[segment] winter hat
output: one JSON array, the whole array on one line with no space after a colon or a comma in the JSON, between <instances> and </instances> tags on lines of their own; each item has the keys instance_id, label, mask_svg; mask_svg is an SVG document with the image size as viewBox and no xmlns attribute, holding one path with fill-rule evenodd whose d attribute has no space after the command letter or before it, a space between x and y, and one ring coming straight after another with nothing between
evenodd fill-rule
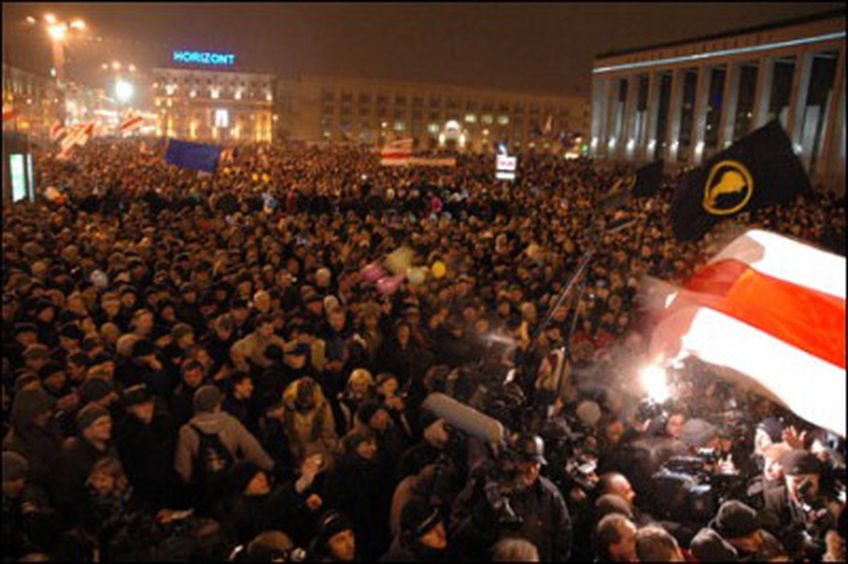
<instances>
[{"instance_id":1,"label":"winter hat","mask_svg":"<svg viewBox=\"0 0 848 564\"><path fill-rule=\"evenodd\" d=\"M343 450L349 453L354 452L359 445L366 441L373 440L373 436L369 433L355 432L351 432L342 439Z\"/></svg>"},{"instance_id":2,"label":"winter hat","mask_svg":"<svg viewBox=\"0 0 848 564\"><path fill-rule=\"evenodd\" d=\"M261 470L258 465L250 461L242 460L236 463L232 468L230 476L231 484L235 492L239 494L243 493L248 485Z\"/></svg>"},{"instance_id":3,"label":"winter hat","mask_svg":"<svg viewBox=\"0 0 848 564\"><path fill-rule=\"evenodd\" d=\"M699 562L733 562L739 560L737 551L723 538L713 529L706 527L699 531L690 544L690 550Z\"/></svg>"},{"instance_id":4,"label":"winter hat","mask_svg":"<svg viewBox=\"0 0 848 564\"><path fill-rule=\"evenodd\" d=\"M48 347L42 344L37 343L31 345L27 347L23 353L23 358L26 360L31 358L34 359L44 359L49 358L50 354Z\"/></svg>"},{"instance_id":5,"label":"winter hat","mask_svg":"<svg viewBox=\"0 0 848 564\"><path fill-rule=\"evenodd\" d=\"M148 390L146 384L141 383L125 389L123 395L123 402L126 407L130 407L144 403L152 399L152 395Z\"/></svg>"},{"instance_id":6,"label":"winter hat","mask_svg":"<svg viewBox=\"0 0 848 564\"><path fill-rule=\"evenodd\" d=\"M356 416L360 421L366 425L368 425L374 414L381 409L383 409L382 405L377 400L369 400L362 403L357 410Z\"/></svg>"},{"instance_id":7,"label":"winter hat","mask_svg":"<svg viewBox=\"0 0 848 564\"><path fill-rule=\"evenodd\" d=\"M321 550L331 538L337 534L347 530L353 531L353 525L349 519L337 511L331 510L322 517L320 524L320 531L314 542L314 547Z\"/></svg>"},{"instance_id":8,"label":"winter hat","mask_svg":"<svg viewBox=\"0 0 848 564\"><path fill-rule=\"evenodd\" d=\"M211 412L221 403L223 396L220 390L215 385L203 385L196 390L194 394L193 401L195 414Z\"/></svg>"},{"instance_id":9,"label":"winter hat","mask_svg":"<svg viewBox=\"0 0 848 564\"><path fill-rule=\"evenodd\" d=\"M81 341L85 337L85 333L75 324L71 323L67 323L62 327L58 336Z\"/></svg>"},{"instance_id":10,"label":"winter hat","mask_svg":"<svg viewBox=\"0 0 848 564\"><path fill-rule=\"evenodd\" d=\"M185 323L178 323L172 328L171 335L174 340L178 340L182 338L186 335L194 333L194 329L189 325Z\"/></svg>"},{"instance_id":11,"label":"winter hat","mask_svg":"<svg viewBox=\"0 0 848 564\"><path fill-rule=\"evenodd\" d=\"M23 390L17 394L14 401L11 414L11 419L14 426L21 427L30 424L35 417L41 414L52 410L56 400L42 389L33 389L29 390Z\"/></svg>"},{"instance_id":12,"label":"winter hat","mask_svg":"<svg viewBox=\"0 0 848 564\"><path fill-rule=\"evenodd\" d=\"M729 500L724 503L720 507L713 522L713 527L720 535L726 539L734 539L746 537L759 529L759 524L756 511L747 505L737 500Z\"/></svg>"},{"instance_id":13,"label":"winter hat","mask_svg":"<svg viewBox=\"0 0 848 564\"><path fill-rule=\"evenodd\" d=\"M410 533L413 537L417 539L431 530L442 520L438 510L430 505L426 502L420 499L413 498L404 505L401 514L401 530L405 533Z\"/></svg>"},{"instance_id":14,"label":"winter hat","mask_svg":"<svg viewBox=\"0 0 848 564\"><path fill-rule=\"evenodd\" d=\"M29 465L27 459L18 453L11 451L2 451L2 473L4 482L12 482L26 477L29 469Z\"/></svg>"},{"instance_id":15,"label":"winter hat","mask_svg":"<svg viewBox=\"0 0 848 564\"><path fill-rule=\"evenodd\" d=\"M90 378L84 381L80 387L81 402L84 403L96 402L102 399L114 391L113 385L111 383L99 378Z\"/></svg>"},{"instance_id":16,"label":"winter hat","mask_svg":"<svg viewBox=\"0 0 848 564\"><path fill-rule=\"evenodd\" d=\"M93 424L99 419L103 417L109 417L110 415L109 411L105 408L94 403L89 403L78 412L76 416L76 420L77 428L80 433Z\"/></svg>"},{"instance_id":17,"label":"winter hat","mask_svg":"<svg viewBox=\"0 0 848 564\"><path fill-rule=\"evenodd\" d=\"M779 461L785 475L821 474L821 464L818 458L810 452L800 449L795 449L781 456Z\"/></svg>"},{"instance_id":18,"label":"winter hat","mask_svg":"<svg viewBox=\"0 0 848 564\"><path fill-rule=\"evenodd\" d=\"M719 433L717 427L701 419L689 419L684 426L680 438L683 443L690 447L701 447L705 445Z\"/></svg>"}]
</instances>

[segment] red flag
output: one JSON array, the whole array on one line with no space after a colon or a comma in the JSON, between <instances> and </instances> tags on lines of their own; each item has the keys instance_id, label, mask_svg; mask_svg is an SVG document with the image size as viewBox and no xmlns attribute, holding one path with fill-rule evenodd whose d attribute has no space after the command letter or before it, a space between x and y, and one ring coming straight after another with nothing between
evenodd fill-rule
<instances>
[{"instance_id":1,"label":"red flag","mask_svg":"<svg viewBox=\"0 0 848 564\"><path fill-rule=\"evenodd\" d=\"M119 131L125 133L141 127L144 120L143 116L137 115L131 115L119 125Z\"/></svg>"},{"instance_id":2,"label":"red flag","mask_svg":"<svg viewBox=\"0 0 848 564\"><path fill-rule=\"evenodd\" d=\"M51 126L50 133L50 137L52 141L57 142L65 135L66 129L62 123L57 121Z\"/></svg>"}]
</instances>

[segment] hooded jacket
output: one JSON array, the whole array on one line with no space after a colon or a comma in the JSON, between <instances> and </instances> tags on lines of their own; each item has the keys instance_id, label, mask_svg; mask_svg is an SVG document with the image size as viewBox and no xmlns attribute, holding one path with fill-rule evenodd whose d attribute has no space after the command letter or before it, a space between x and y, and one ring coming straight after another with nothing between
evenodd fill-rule
<instances>
[{"instance_id":1,"label":"hooded jacket","mask_svg":"<svg viewBox=\"0 0 848 564\"><path fill-rule=\"evenodd\" d=\"M38 414L51 410L56 401L42 390L23 390L16 395L11 414L11 428L3 439L3 450L11 450L24 456L29 461L29 475L33 482L42 486L47 486L54 470L62 441L62 437L54 420L50 422L44 427L33 425L33 421Z\"/></svg>"},{"instance_id":2,"label":"hooded jacket","mask_svg":"<svg viewBox=\"0 0 848 564\"><path fill-rule=\"evenodd\" d=\"M296 409L296 401L299 388L304 379L300 379L290 384L283 393L284 412L283 417L283 426L293 458L298 463L313 454L322 454L327 465L337 445L338 439L335 429L335 423L330 405L326 400L320 386L315 384L313 394L313 406L309 411L301 412Z\"/></svg>"},{"instance_id":3,"label":"hooded jacket","mask_svg":"<svg viewBox=\"0 0 848 564\"><path fill-rule=\"evenodd\" d=\"M193 462L197 456L200 442L198 434L190 425L195 425L204 432L217 434L223 444L233 455L236 460L248 460L258 465L262 470L271 471L274 466L274 461L267 453L256 438L235 418L223 411L208 413L201 413L193 417L189 422L180 428L174 462L175 469L184 483L191 483L193 470Z\"/></svg>"}]
</instances>

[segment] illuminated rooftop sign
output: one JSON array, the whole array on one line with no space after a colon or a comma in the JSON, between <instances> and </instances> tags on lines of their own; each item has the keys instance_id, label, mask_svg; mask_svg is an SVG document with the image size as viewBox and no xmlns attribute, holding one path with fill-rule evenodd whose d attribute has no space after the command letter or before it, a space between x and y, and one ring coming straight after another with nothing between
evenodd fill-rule
<instances>
[{"instance_id":1,"label":"illuminated rooftop sign","mask_svg":"<svg viewBox=\"0 0 848 564\"><path fill-rule=\"evenodd\" d=\"M172 59L174 63L191 64L212 65L219 66L230 66L234 65L236 55L227 53L202 52L182 50L173 52Z\"/></svg>"}]
</instances>

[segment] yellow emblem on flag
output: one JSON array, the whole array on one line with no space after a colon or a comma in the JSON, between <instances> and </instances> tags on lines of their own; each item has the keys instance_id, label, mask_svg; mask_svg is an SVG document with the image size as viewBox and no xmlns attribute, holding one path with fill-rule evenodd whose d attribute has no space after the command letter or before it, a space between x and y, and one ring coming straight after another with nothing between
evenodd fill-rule
<instances>
[{"instance_id":1,"label":"yellow emblem on flag","mask_svg":"<svg viewBox=\"0 0 848 564\"><path fill-rule=\"evenodd\" d=\"M714 215L729 215L737 213L747 205L754 191L754 184L753 179L748 169L738 161L730 160L725 160L713 165L704 188L704 196L702 204L705 210Z\"/></svg>"}]
</instances>

